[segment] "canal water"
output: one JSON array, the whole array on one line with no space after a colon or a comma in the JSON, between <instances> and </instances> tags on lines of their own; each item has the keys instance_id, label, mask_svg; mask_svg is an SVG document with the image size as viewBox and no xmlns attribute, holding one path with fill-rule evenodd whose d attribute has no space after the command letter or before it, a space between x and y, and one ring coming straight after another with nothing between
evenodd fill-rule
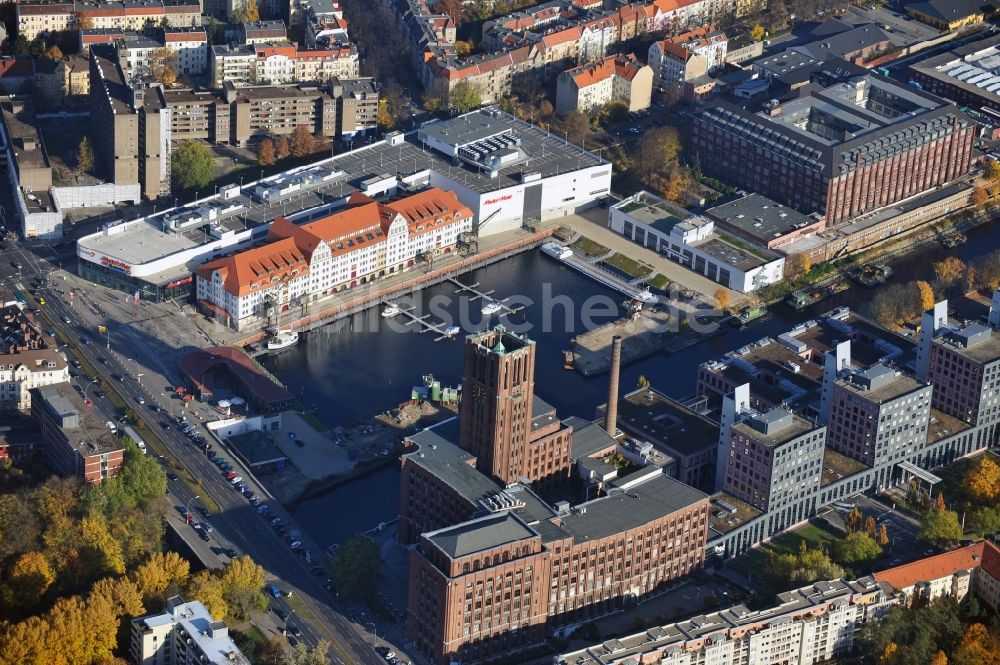
<instances>
[{"instance_id":1,"label":"canal water","mask_svg":"<svg viewBox=\"0 0 1000 665\"><path fill-rule=\"evenodd\" d=\"M499 322L524 332L536 342L535 392L558 409L560 417L577 416L591 418L606 398L607 376L588 378L562 368L562 351L576 334L618 318L622 297L537 251L531 251L464 275L459 280L517 303L528 303L523 310L500 319L481 315L481 302L457 295L455 286L445 282L414 295L413 306L434 321L461 326L465 334ZM391 408L410 397L411 387L420 383L422 375L432 373L448 387L462 382L462 334L451 340L435 341L438 332L415 332L416 325L404 326L401 317L388 321L372 310L307 334L297 348L269 358L264 363L328 426L354 422ZM658 389L678 399L693 395L698 365L764 336L776 336L799 322L839 306L849 306L862 312L876 290L856 287L798 313L783 305L776 306L768 317L742 329L723 328L725 333L672 356L656 355L623 368L620 385L623 392L634 386L643 375ZM398 514L398 469L391 467L302 503L295 512L296 520L325 546L392 519ZM1000 224L992 223L970 231L967 244L950 250L936 244L893 262L895 283L932 278L932 263L952 254L967 261L1000 246Z\"/></svg>"}]
</instances>

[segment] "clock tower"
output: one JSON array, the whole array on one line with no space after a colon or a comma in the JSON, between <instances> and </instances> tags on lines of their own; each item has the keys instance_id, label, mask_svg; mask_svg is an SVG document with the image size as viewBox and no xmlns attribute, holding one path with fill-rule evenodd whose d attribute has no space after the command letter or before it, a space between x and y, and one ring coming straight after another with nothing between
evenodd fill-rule
<instances>
[{"instance_id":1,"label":"clock tower","mask_svg":"<svg viewBox=\"0 0 1000 665\"><path fill-rule=\"evenodd\" d=\"M460 411L459 445L477 457L477 469L508 484L533 475L529 469L528 446L530 440L534 389L535 342L497 325L494 329L469 336L465 340L464 373Z\"/></svg>"}]
</instances>

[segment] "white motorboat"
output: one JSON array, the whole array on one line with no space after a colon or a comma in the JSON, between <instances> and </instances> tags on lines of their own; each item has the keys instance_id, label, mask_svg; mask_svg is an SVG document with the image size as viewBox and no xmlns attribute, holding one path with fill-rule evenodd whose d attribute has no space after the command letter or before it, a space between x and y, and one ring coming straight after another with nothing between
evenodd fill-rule
<instances>
[{"instance_id":1,"label":"white motorboat","mask_svg":"<svg viewBox=\"0 0 1000 665\"><path fill-rule=\"evenodd\" d=\"M541 247L541 251L559 260L564 260L573 255L573 251L569 248L552 241L544 243Z\"/></svg>"},{"instance_id":2,"label":"white motorboat","mask_svg":"<svg viewBox=\"0 0 1000 665\"><path fill-rule=\"evenodd\" d=\"M267 342L267 349L271 351L284 349L296 345L299 339L299 334L294 331L282 331L278 330Z\"/></svg>"},{"instance_id":3,"label":"white motorboat","mask_svg":"<svg viewBox=\"0 0 1000 665\"><path fill-rule=\"evenodd\" d=\"M490 300L485 304L484 304L481 310L482 314L487 316L495 314L503 310L503 305L498 301L494 300Z\"/></svg>"},{"instance_id":4,"label":"white motorboat","mask_svg":"<svg viewBox=\"0 0 1000 665\"><path fill-rule=\"evenodd\" d=\"M391 303L386 306L382 312L381 316L385 318L390 318L396 316L401 313L400 309L395 303Z\"/></svg>"},{"instance_id":5,"label":"white motorboat","mask_svg":"<svg viewBox=\"0 0 1000 665\"><path fill-rule=\"evenodd\" d=\"M445 328L444 334L450 337L453 337L461 332L461 328L456 325L452 325Z\"/></svg>"}]
</instances>

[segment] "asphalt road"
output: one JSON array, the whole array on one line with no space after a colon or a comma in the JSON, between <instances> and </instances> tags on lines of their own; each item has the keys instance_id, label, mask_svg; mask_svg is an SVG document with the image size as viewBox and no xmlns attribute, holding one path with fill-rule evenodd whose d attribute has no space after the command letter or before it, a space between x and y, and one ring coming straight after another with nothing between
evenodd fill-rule
<instances>
[{"instance_id":1,"label":"asphalt road","mask_svg":"<svg viewBox=\"0 0 1000 665\"><path fill-rule=\"evenodd\" d=\"M315 577L305 560L295 554L270 525L240 493L234 490L215 464L173 425L167 431L158 424L185 408L164 391L173 384L161 372L146 365L140 339L112 332L110 350L96 326L110 323L98 299L83 291L68 299L69 291L60 271L8 239L4 262L0 267L0 284L45 297L46 303L42 307L52 327L61 329L126 403L153 428L172 453L222 509L208 520L213 527L212 543L202 543L200 538L185 538L208 565L221 563L210 547L230 547L253 558L267 572L269 583L278 587L286 597L271 601L283 611L290 610L286 594L292 594L301 604L299 617L289 619L302 630L298 640L311 645L326 637L332 644L331 656L336 663L370 663L382 661L370 643L366 629L351 623L331 605L332 599L324 586L326 575ZM183 521L178 508L193 498L189 489L177 480L169 484L174 506L168 511L167 520ZM225 456L260 496L269 496L236 459L215 442L215 451ZM87 395L110 421L120 416L106 399L95 398L96 383L87 387ZM209 411L203 404L188 410L188 419L210 443L214 439L202 425L194 414ZM318 563L325 564L325 554L304 536L299 538ZM293 529L289 516L276 502L270 501L271 515L278 515ZM49 277L47 286L30 288L35 277ZM113 373L123 377L122 382L110 378ZM164 410L160 413L153 412L154 405ZM88 344L81 343L82 336L90 339Z\"/></svg>"}]
</instances>

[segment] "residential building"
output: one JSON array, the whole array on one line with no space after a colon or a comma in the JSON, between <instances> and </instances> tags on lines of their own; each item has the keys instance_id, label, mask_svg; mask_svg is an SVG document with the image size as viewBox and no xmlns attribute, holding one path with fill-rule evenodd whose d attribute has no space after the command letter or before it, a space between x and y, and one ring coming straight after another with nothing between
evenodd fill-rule
<instances>
[{"instance_id":1,"label":"residential building","mask_svg":"<svg viewBox=\"0 0 1000 665\"><path fill-rule=\"evenodd\" d=\"M740 65L744 62L763 56L763 42L759 40L754 40L747 34L741 34L729 39L727 46L727 51L725 59L726 64Z\"/></svg>"},{"instance_id":2,"label":"residential building","mask_svg":"<svg viewBox=\"0 0 1000 665\"><path fill-rule=\"evenodd\" d=\"M206 73L208 65L208 40L204 29L200 27L169 28L132 32L113 30L101 30L81 31L81 44L98 43L100 37L110 36L116 47L119 62L127 76L139 75L148 76L163 53L170 53L175 59L176 72L181 76L196 76Z\"/></svg>"},{"instance_id":3,"label":"residential building","mask_svg":"<svg viewBox=\"0 0 1000 665\"><path fill-rule=\"evenodd\" d=\"M699 160L704 171L729 183L756 192L805 213L819 212L826 217L828 226L838 226L862 215L933 189L966 175L971 167L975 125L952 104L840 60L828 61L813 76L814 83L806 94L785 103L773 102L757 113L723 102L698 114L692 126L691 154ZM906 135L920 140L902 141Z\"/></svg>"},{"instance_id":4,"label":"residential building","mask_svg":"<svg viewBox=\"0 0 1000 665\"><path fill-rule=\"evenodd\" d=\"M979 0L924 0L908 3L905 7L906 12L911 16L931 26L942 30L951 31L958 30L965 27L982 23L985 17L983 10L984 4Z\"/></svg>"},{"instance_id":5,"label":"residential building","mask_svg":"<svg viewBox=\"0 0 1000 665\"><path fill-rule=\"evenodd\" d=\"M242 23L240 28L244 44L262 44L288 41L286 26L283 20L275 20L259 21L251 23Z\"/></svg>"},{"instance_id":6,"label":"residential building","mask_svg":"<svg viewBox=\"0 0 1000 665\"><path fill-rule=\"evenodd\" d=\"M78 477L87 483L98 483L119 474L124 458L124 449L115 434L93 408L89 398L78 395L67 381L31 389L31 413L40 425L45 461L60 475Z\"/></svg>"},{"instance_id":7,"label":"residential building","mask_svg":"<svg viewBox=\"0 0 1000 665\"><path fill-rule=\"evenodd\" d=\"M106 44L92 46L90 55L91 101L91 137L94 142L96 162L101 176L117 186L138 185L143 197L156 199L163 191L169 191L170 118L168 109L164 106L159 89L127 78L112 47Z\"/></svg>"},{"instance_id":8,"label":"residential building","mask_svg":"<svg viewBox=\"0 0 1000 665\"><path fill-rule=\"evenodd\" d=\"M677 87L688 81L707 75L722 67L727 60L728 36L713 26L703 26L694 30L661 40L653 42L649 48L648 57L649 66L652 68L656 85L664 87Z\"/></svg>"},{"instance_id":9,"label":"residential building","mask_svg":"<svg viewBox=\"0 0 1000 665\"><path fill-rule=\"evenodd\" d=\"M0 410L5 411L17 410L27 412L31 407L31 389L69 381L67 360L55 349L56 340L42 333L34 316L17 305L7 305L0 309L0 380Z\"/></svg>"},{"instance_id":10,"label":"residential building","mask_svg":"<svg viewBox=\"0 0 1000 665\"><path fill-rule=\"evenodd\" d=\"M0 61L0 93L7 95L21 95L30 93L34 77L34 59L26 56L1 56Z\"/></svg>"},{"instance_id":11,"label":"residential building","mask_svg":"<svg viewBox=\"0 0 1000 665\"><path fill-rule=\"evenodd\" d=\"M67 107L74 108L82 107L87 105L90 91L89 60L86 56L72 55L56 61L43 58L35 60L35 69L32 87L32 95L38 106L45 108Z\"/></svg>"},{"instance_id":12,"label":"residential building","mask_svg":"<svg viewBox=\"0 0 1000 665\"><path fill-rule=\"evenodd\" d=\"M284 217L279 217L269 229L267 243L205 264L197 270L196 294L200 305L237 329L266 322L269 314L323 298L411 268L420 254L451 251L460 233L471 229L473 215L452 193L437 189L430 189L384 205L357 193L348 200L346 209L298 226Z\"/></svg>"},{"instance_id":13,"label":"residential building","mask_svg":"<svg viewBox=\"0 0 1000 665\"><path fill-rule=\"evenodd\" d=\"M611 206L608 225L615 232L733 290L748 293L783 279L785 257L766 249L750 247L719 228L708 218L693 214L676 205L645 191L641 191Z\"/></svg>"},{"instance_id":14,"label":"residential building","mask_svg":"<svg viewBox=\"0 0 1000 665\"><path fill-rule=\"evenodd\" d=\"M631 54L619 54L607 57L597 62L566 70L557 79L556 112L562 114L572 111L588 112L612 102L623 102L633 112L648 108L651 101L653 74L650 67L640 62Z\"/></svg>"},{"instance_id":15,"label":"residential building","mask_svg":"<svg viewBox=\"0 0 1000 665\"><path fill-rule=\"evenodd\" d=\"M331 92L337 100L337 116L338 120L337 135L346 140L352 140L357 136L362 136L375 131L377 127L379 100L379 87L373 77L363 77L361 78L338 78L331 81Z\"/></svg>"},{"instance_id":16,"label":"residential building","mask_svg":"<svg viewBox=\"0 0 1000 665\"><path fill-rule=\"evenodd\" d=\"M852 26L843 23L836 19L831 19L818 26L812 34L818 38L814 41L792 48L821 62L833 57L838 57L860 66L880 55L885 53L893 46L888 34L875 24Z\"/></svg>"},{"instance_id":17,"label":"residential building","mask_svg":"<svg viewBox=\"0 0 1000 665\"><path fill-rule=\"evenodd\" d=\"M131 619L131 640L129 653L135 665L246 665L249 661L235 644L224 621L215 620L201 601L185 601L178 595L167 599L163 613Z\"/></svg>"},{"instance_id":18,"label":"residential building","mask_svg":"<svg viewBox=\"0 0 1000 665\"><path fill-rule=\"evenodd\" d=\"M963 547L920 559L916 561L874 573L875 579L894 588L901 594L901 604L911 606L915 604L928 603L942 597L951 597L957 602L962 602L969 593L973 593L993 610L998 607L997 590L1000 586L1000 550L991 542L981 541Z\"/></svg>"},{"instance_id":19,"label":"residential building","mask_svg":"<svg viewBox=\"0 0 1000 665\"><path fill-rule=\"evenodd\" d=\"M868 622L881 620L894 607L900 604L900 595L888 584L869 575L855 580L820 581L776 596L774 605L758 610L751 610L743 604L669 624L654 626L645 631L553 657L553 665L629 665L633 663L658 663L664 665L691 665L695 663L725 663L729 665L781 665L785 663L804 665L827 662L852 652L858 631Z\"/></svg>"},{"instance_id":20,"label":"residential building","mask_svg":"<svg viewBox=\"0 0 1000 665\"><path fill-rule=\"evenodd\" d=\"M979 109L987 109L991 119L995 117L995 112L1000 112L1000 95L994 85L997 81L995 60L1000 53L1000 35L991 35L984 39L966 43L953 49L910 64L909 68L913 73L914 80L926 91L949 99L963 106L969 106ZM1000 118L992 119L992 124L1000 124Z\"/></svg>"},{"instance_id":21,"label":"residential building","mask_svg":"<svg viewBox=\"0 0 1000 665\"><path fill-rule=\"evenodd\" d=\"M50 193L52 185L52 170L30 97L12 97L0 102L0 127L2 142L2 149L10 191L16 193L13 198L16 208L13 212L25 237L54 239L62 237L62 216L56 212Z\"/></svg>"},{"instance_id":22,"label":"residential building","mask_svg":"<svg viewBox=\"0 0 1000 665\"><path fill-rule=\"evenodd\" d=\"M18 33L31 41L40 34L79 28L78 21L83 20L89 29L114 29L138 31L165 23L172 27L192 27L201 25L201 7L199 3L188 0L140 0L133 2L94 0L30 0L17 4Z\"/></svg>"},{"instance_id":23,"label":"residential building","mask_svg":"<svg viewBox=\"0 0 1000 665\"><path fill-rule=\"evenodd\" d=\"M221 87L226 81L238 86L269 84L277 85L293 83L323 82L335 78L356 78L358 74L358 59L357 50L354 46L332 49L306 50L298 48L290 42L271 42L240 45L213 45L210 54L213 87Z\"/></svg>"}]
</instances>

